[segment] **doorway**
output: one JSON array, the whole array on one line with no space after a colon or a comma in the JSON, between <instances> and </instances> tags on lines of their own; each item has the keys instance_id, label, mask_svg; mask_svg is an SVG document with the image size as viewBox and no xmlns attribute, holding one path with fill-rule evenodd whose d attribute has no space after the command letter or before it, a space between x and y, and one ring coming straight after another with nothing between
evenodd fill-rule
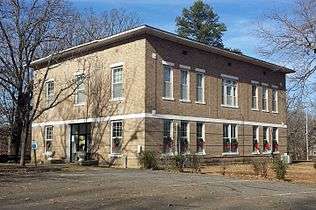
<instances>
[{"instance_id":1,"label":"doorway","mask_svg":"<svg viewBox=\"0 0 316 210\"><path fill-rule=\"evenodd\" d=\"M70 162L73 162L81 160L86 160L89 155L89 148L91 141L91 124L89 123L83 123L81 124L73 124L71 125L70 148Z\"/></svg>"}]
</instances>

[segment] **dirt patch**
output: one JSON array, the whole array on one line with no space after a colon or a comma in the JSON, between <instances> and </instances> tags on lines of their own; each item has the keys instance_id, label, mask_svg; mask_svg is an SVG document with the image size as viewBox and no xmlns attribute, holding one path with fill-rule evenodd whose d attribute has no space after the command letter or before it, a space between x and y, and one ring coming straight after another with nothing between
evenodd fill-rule
<instances>
[{"instance_id":1,"label":"dirt patch","mask_svg":"<svg viewBox=\"0 0 316 210\"><path fill-rule=\"evenodd\" d=\"M30 174L39 173L50 172L61 171L61 167L54 166L42 165L36 167L33 165L21 166L14 164L1 164L0 167L0 176L3 175L7 176L11 174Z\"/></svg>"},{"instance_id":2,"label":"dirt patch","mask_svg":"<svg viewBox=\"0 0 316 210\"><path fill-rule=\"evenodd\" d=\"M253 180L257 179L262 180L266 179L271 180L275 180L275 174L272 169L272 165L269 166L268 174L267 178L264 178L255 174L252 164L228 164L224 165L203 166L201 172L207 174L211 174L222 175L241 178L244 179L248 179ZM299 183L316 183L316 170L313 166L312 162L307 163L300 163L294 164L290 164L287 172L286 179L288 181Z\"/></svg>"}]
</instances>

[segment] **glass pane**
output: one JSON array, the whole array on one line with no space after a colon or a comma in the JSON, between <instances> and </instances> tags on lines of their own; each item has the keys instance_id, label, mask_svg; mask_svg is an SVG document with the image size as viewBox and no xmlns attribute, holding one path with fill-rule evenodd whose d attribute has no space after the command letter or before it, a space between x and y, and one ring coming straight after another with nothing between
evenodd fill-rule
<instances>
[{"instance_id":1,"label":"glass pane","mask_svg":"<svg viewBox=\"0 0 316 210\"><path fill-rule=\"evenodd\" d=\"M164 85L164 97L169 98L171 98L171 84L169 82L165 82Z\"/></svg>"},{"instance_id":2,"label":"glass pane","mask_svg":"<svg viewBox=\"0 0 316 210\"><path fill-rule=\"evenodd\" d=\"M122 83L117 83L119 84L114 84L113 87L113 98L118 98L122 97Z\"/></svg>"},{"instance_id":3,"label":"glass pane","mask_svg":"<svg viewBox=\"0 0 316 210\"><path fill-rule=\"evenodd\" d=\"M171 68L168 66L164 65L164 81L168 81L171 82Z\"/></svg>"}]
</instances>

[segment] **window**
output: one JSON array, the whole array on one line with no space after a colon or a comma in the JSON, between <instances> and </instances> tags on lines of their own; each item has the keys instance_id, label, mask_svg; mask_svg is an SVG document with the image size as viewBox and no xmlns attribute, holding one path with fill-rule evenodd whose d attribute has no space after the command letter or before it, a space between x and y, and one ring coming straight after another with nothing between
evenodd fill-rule
<instances>
[{"instance_id":1,"label":"window","mask_svg":"<svg viewBox=\"0 0 316 210\"><path fill-rule=\"evenodd\" d=\"M166 154L171 154L173 153L172 148L173 141L172 138L172 121L170 120L164 120L163 123L163 141L163 153Z\"/></svg>"},{"instance_id":2,"label":"window","mask_svg":"<svg viewBox=\"0 0 316 210\"><path fill-rule=\"evenodd\" d=\"M226 106L236 107L238 106L237 103L237 83L235 80L223 79L222 86L222 104Z\"/></svg>"},{"instance_id":3,"label":"window","mask_svg":"<svg viewBox=\"0 0 316 210\"><path fill-rule=\"evenodd\" d=\"M278 129L276 128L272 128L272 152L278 152Z\"/></svg>"},{"instance_id":4,"label":"window","mask_svg":"<svg viewBox=\"0 0 316 210\"><path fill-rule=\"evenodd\" d=\"M123 67L121 66L117 67L112 68L112 99L118 99L118 100L123 98Z\"/></svg>"},{"instance_id":5,"label":"window","mask_svg":"<svg viewBox=\"0 0 316 210\"><path fill-rule=\"evenodd\" d=\"M51 105L52 101L53 103L54 97L54 81L52 80L47 81L45 82L46 90L45 95L46 99L46 103L47 105Z\"/></svg>"},{"instance_id":6,"label":"window","mask_svg":"<svg viewBox=\"0 0 316 210\"><path fill-rule=\"evenodd\" d=\"M186 101L190 100L189 99L189 72L185 70L181 70L181 76L180 93L180 99Z\"/></svg>"},{"instance_id":7,"label":"window","mask_svg":"<svg viewBox=\"0 0 316 210\"><path fill-rule=\"evenodd\" d=\"M200 154L205 154L204 144L205 140L204 133L204 124L200 122L197 122L196 127L196 133L197 137L196 135L197 146L197 150L196 152Z\"/></svg>"},{"instance_id":8,"label":"window","mask_svg":"<svg viewBox=\"0 0 316 210\"><path fill-rule=\"evenodd\" d=\"M85 84L84 82L85 78L84 74L79 74L75 76L76 85L75 98L75 104L83 104L85 101Z\"/></svg>"},{"instance_id":9,"label":"window","mask_svg":"<svg viewBox=\"0 0 316 210\"><path fill-rule=\"evenodd\" d=\"M258 88L256 84L253 84L252 87L252 109L257 110L258 108Z\"/></svg>"},{"instance_id":10,"label":"window","mask_svg":"<svg viewBox=\"0 0 316 210\"><path fill-rule=\"evenodd\" d=\"M237 131L237 125L233 124L224 124L223 127L223 149L224 153L238 153L238 148Z\"/></svg>"},{"instance_id":11,"label":"window","mask_svg":"<svg viewBox=\"0 0 316 210\"><path fill-rule=\"evenodd\" d=\"M173 99L173 72L170 66L166 65L163 65L164 69L164 81L163 88L164 86L163 93L163 98L172 99Z\"/></svg>"},{"instance_id":12,"label":"window","mask_svg":"<svg viewBox=\"0 0 316 210\"><path fill-rule=\"evenodd\" d=\"M253 126L253 153L259 154L260 153L259 146L259 127L257 126Z\"/></svg>"},{"instance_id":13,"label":"window","mask_svg":"<svg viewBox=\"0 0 316 210\"><path fill-rule=\"evenodd\" d=\"M122 142L123 138L122 137L123 132L122 123L123 125L122 121L115 121L111 123L112 127L111 138L111 154L120 154L122 149Z\"/></svg>"},{"instance_id":14,"label":"window","mask_svg":"<svg viewBox=\"0 0 316 210\"><path fill-rule=\"evenodd\" d=\"M203 103L204 101L204 74L200 73L197 73L196 76L196 101L199 102Z\"/></svg>"},{"instance_id":15,"label":"window","mask_svg":"<svg viewBox=\"0 0 316 210\"><path fill-rule=\"evenodd\" d=\"M269 136L269 128L267 127L263 127L263 152L267 153L270 152Z\"/></svg>"},{"instance_id":16,"label":"window","mask_svg":"<svg viewBox=\"0 0 316 210\"><path fill-rule=\"evenodd\" d=\"M277 112L278 110L278 106L277 101L278 103L277 96L278 98L277 94L277 90L276 89L272 89L272 112Z\"/></svg>"},{"instance_id":17,"label":"window","mask_svg":"<svg viewBox=\"0 0 316 210\"><path fill-rule=\"evenodd\" d=\"M180 141L178 142L178 146L180 154L184 154L188 153L188 142L189 144L188 135L188 122L184 121L181 121L180 126Z\"/></svg>"},{"instance_id":18,"label":"window","mask_svg":"<svg viewBox=\"0 0 316 210\"><path fill-rule=\"evenodd\" d=\"M262 86L262 110L264 111L268 111L268 90L267 86Z\"/></svg>"},{"instance_id":19,"label":"window","mask_svg":"<svg viewBox=\"0 0 316 210\"><path fill-rule=\"evenodd\" d=\"M45 129L45 153L48 152L52 152L52 148L53 132L53 126L46 126Z\"/></svg>"}]
</instances>

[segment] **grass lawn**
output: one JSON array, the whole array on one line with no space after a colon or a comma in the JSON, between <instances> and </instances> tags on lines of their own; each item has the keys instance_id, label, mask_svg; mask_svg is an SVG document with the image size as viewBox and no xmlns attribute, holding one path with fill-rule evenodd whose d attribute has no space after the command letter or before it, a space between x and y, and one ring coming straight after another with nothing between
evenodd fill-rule
<instances>
[{"instance_id":1,"label":"grass lawn","mask_svg":"<svg viewBox=\"0 0 316 210\"><path fill-rule=\"evenodd\" d=\"M207 174L224 174L228 176L238 177L245 179L266 179L260 176L256 176L254 172L252 164L226 164L228 165L202 166L201 172ZM293 182L302 183L316 183L316 170L313 166L314 162L310 162L306 163L298 163L289 165L289 167L287 171L286 180ZM267 179L271 180L275 179L275 174L270 165Z\"/></svg>"}]
</instances>

